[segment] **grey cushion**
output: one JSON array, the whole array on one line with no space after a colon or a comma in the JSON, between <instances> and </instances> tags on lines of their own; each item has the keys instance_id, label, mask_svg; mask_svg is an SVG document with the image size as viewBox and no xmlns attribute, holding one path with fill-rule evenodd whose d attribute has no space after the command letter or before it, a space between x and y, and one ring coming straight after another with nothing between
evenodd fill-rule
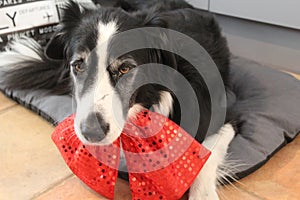
<instances>
[{"instance_id":1,"label":"grey cushion","mask_svg":"<svg viewBox=\"0 0 300 200\"><path fill-rule=\"evenodd\" d=\"M74 109L73 108L73 104L71 96L67 95L54 95L50 94L45 90L29 91L31 90L13 91L4 88L4 86L0 86L0 89L8 96L19 103L32 110L40 115L48 121L54 125L56 125L64 119L73 113ZM0 76L1 79L1 73Z\"/></svg>"},{"instance_id":2,"label":"grey cushion","mask_svg":"<svg viewBox=\"0 0 300 200\"><path fill-rule=\"evenodd\" d=\"M231 66L231 89L234 96L234 101L228 109L227 118L236 122L238 133L232 142L229 149L230 154L229 159L240 164L235 168L236 177L243 177L254 171L263 164L279 149L296 137L300 130L300 81L290 75L261 65L255 62L239 58L233 58Z\"/></svg>"},{"instance_id":3,"label":"grey cushion","mask_svg":"<svg viewBox=\"0 0 300 200\"><path fill-rule=\"evenodd\" d=\"M230 145L229 150L229 160L238 163L234 170L234 175L238 178L242 178L257 169L264 163L279 149L296 137L300 130L300 81L287 74L261 65L257 63L240 58L233 57L232 59L230 80L231 79L230 89L228 91L228 108L227 119L235 123L237 128L238 133ZM3 84L0 88L9 96L17 101L21 104L33 110L55 125L66 117L73 113L72 104L72 100L70 96L58 96L50 95L45 91L8 91Z\"/></svg>"}]
</instances>

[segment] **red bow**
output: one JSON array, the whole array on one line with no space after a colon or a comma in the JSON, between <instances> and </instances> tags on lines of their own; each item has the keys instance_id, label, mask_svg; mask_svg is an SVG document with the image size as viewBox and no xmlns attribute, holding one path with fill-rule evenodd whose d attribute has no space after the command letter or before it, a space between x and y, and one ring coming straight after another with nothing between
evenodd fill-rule
<instances>
[{"instance_id":1,"label":"red bow","mask_svg":"<svg viewBox=\"0 0 300 200\"><path fill-rule=\"evenodd\" d=\"M117 179L120 156L120 139L124 150L129 176L130 186L132 194L132 199L141 199L145 200L149 199L180 199L182 195L186 192L198 174L210 155L210 152L195 140L175 123L162 115L148 111L143 111L137 115L136 120L129 120L125 125L121 135L113 144L102 146L91 146L83 145L76 135L73 127L74 121L74 115L69 117L59 124L52 135L52 139L57 146L67 164L73 172L76 175L86 184L96 192L110 199L114 198L114 187Z\"/></svg>"}]
</instances>

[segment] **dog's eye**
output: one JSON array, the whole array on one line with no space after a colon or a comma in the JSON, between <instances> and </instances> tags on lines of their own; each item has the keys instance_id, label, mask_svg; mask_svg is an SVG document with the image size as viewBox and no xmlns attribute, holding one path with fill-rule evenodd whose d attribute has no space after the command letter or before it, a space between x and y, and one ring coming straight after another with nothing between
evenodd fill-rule
<instances>
[{"instance_id":1,"label":"dog's eye","mask_svg":"<svg viewBox=\"0 0 300 200\"><path fill-rule=\"evenodd\" d=\"M77 60L71 63L71 66L76 72L80 73L85 71L85 69L83 65L83 60Z\"/></svg>"},{"instance_id":2,"label":"dog's eye","mask_svg":"<svg viewBox=\"0 0 300 200\"><path fill-rule=\"evenodd\" d=\"M119 68L119 72L123 74L127 74L129 72L130 68L131 67L124 65L126 66L122 66Z\"/></svg>"}]
</instances>

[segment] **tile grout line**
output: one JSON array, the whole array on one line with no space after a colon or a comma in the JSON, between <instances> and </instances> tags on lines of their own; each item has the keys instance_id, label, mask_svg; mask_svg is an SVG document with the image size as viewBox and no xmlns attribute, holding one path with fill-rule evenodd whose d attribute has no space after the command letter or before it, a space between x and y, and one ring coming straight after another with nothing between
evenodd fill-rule
<instances>
[{"instance_id":1,"label":"tile grout line","mask_svg":"<svg viewBox=\"0 0 300 200\"><path fill-rule=\"evenodd\" d=\"M53 189L62 183L71 178L75 176L74 175L72 172L71 174L61 179L56 182L55 182L49 186L49 187L44 190L40 192L38 192L35 194L29 199L34 200L36 199L44 194L45 194Z\"/></svg>"},{"instance_id":2,"label":"tile grout line","mask_svg":"<svg viewBox=\"0 0 300 200\"><path fill-rule=\"evenodd\" d=\"M0 115L1 115L5 113L13 108L18 106L18 104L14 104L12 105L7 107L0 110Z\"/></svg>"},{"instance_id":3,"label":"tile grout line","mask_svg":"<svg viewBox=\"0 0 300 200\"><path fill-rule=\"evenodd\" d=\"M244 192L250 195L251 196L258 198L260 200L265 200L265 198L260 196L261 195L257 194L254 192L248 190L239 186L236 186L237 188L243 192Z\"/></svg>"}]
</instances>

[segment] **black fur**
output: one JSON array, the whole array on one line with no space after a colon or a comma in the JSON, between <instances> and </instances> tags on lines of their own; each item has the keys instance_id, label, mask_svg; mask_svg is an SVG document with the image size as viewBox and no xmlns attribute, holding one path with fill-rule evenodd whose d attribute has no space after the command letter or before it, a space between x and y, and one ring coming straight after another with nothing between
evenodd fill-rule
<instances>
[{"instance_id":1,"label":"black fur","mask_svg":"<svg viewBox=\"0 0 300 200\"><path fill-rule=\"evenodd\" d=\"M91 50L95 47L97 38L97 24L99 20L106 22L113 20L117 22L119 27L120 32L130 29L148 26L162 27L175 30L185 34L191 37L204 47L213 59L219 70L226 86L228 82L229 64L229 52L226 40L222 35L217 22L211 14L201 10L194 8L183 0L157 0L153 1L141 0L120 0L110 4L111 7L102 7L95 10L84 9L80 10L79 6L72 1L67 6L59 29L47 46L46 51L47 57L41 55L43 62L38 62L34 61L25 63L20 63L21 66L16 70L7 72L7 77L3 81L9 88L24 89L29 89L43 88L55 92L66 93L70 93L72 84L70 83L69 74L70 71L68 65L73 55L78 49L87 48ZM202 117L199 123L198 133L196 137L198 141L202 142L206 134L211 115L211 110L210 95L203 79L191 64L179 56L163 51L155 49L146 49L132 52L125 56L130 56L135 59L137 65L145 64L151 62L165 64L175 69L183 75L191 84L197 95L200 108ZM164 91L169 89L156 85L148 85L141 88L135 93L131 99L131 103L140 103L148 108L159 101L158 91ZM180 106L174 94L172 94L174 99L174 113L170 118L179 124L180 121ZM111 76L112 83L116 83L118 79L114 78L112 68L108 68Z\"/></svg>"}]
</instances>

